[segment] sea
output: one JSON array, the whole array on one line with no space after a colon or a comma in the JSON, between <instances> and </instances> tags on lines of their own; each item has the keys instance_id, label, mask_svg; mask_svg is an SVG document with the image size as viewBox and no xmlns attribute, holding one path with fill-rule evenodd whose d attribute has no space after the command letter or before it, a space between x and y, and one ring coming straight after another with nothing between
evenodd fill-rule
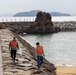
<instances>
[{"instance_id":1,"label":"sea","mask_svg":"<svg viewBox=\"0 0 76 75\"><path fill-rule=\"evenodd\" d=\"M48 34L27 34L23 36L22 37L22 38L32 45L34 47L36 47L36 42L40 42L40 43L43 47L44 48L45 58L50 62L56 65L57 66L76 66L76 32L72 32L74 31L70 32L61 32L50 34L52 33ZM73 17L53 17L53 19L51 19L55 22L57 22L64 21L62 22L67 21L76 21L76 16L71 16Z\"/></svg>"}]
</instances>

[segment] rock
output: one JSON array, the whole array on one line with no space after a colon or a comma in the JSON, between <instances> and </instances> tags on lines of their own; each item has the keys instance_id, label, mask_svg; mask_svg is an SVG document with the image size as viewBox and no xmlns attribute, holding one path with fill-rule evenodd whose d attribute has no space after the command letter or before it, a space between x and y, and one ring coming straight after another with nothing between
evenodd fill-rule
<instances>
[{"instance_id":1,"label":"rock","mask_svg":"<svg viewBox=\"0 0 76 75\"><path fill-rule=\"evenodd\" d=\"M23 71L19 70L21 71L17 73L6 72L2 75L31 75L31 71Z\"/></svg>"},{"instance_id":2,"label":"rock","mask_svg":"<svg viewBox=\"0 0 76 75\"><path fill-rule=\"evenodd\" d=\"M57 29L55 29L52 21L51 20L51 15L49 13L43 12L41 12L41 11L37 13L37 16L33 25L30 26L26 31L26 33L34 34L37 33L35 34L39 33L37 34L46 33L50 33L57 32Z\"/></svg>"},{"instance_id":3,"label":"rock","mask_svg":"<svg viewBox=\"0 0 76 75\"><path fill-rule=\"evenodd\" d=\"M24 63L28 62L29 64L29 60L27 59L18 58L18 62L20 63Z\"/></svg>"},{"instance_id":4,"label":"rock","mask_svg":"<svg viewBox=\"0 0 76 75\"><path fill-rule=\"evenodd\" d=\"M44 72L38 70L33 73L34 74L39 74Z\"/></svg>"},{"instance_id":5,"label":"rock","mask_svg":"<svg viewBox=\"0 0 76 75\"><path fill-rule=\"evenodd\" d=\"M27 63L25 64L16 64L17 66L24 67L31 67L33 65L28 63Z\"/></svg>"},{"instance_id":6,"label":"rock","mask_svg":"<svg viewBox=\"0 0 76 75\"><path fill-rule=\"evenodd\" d=\"M26 71L34 69L31 67L22 67L18 66L17 69L20 70Z\"/></svg>"}]
</instances>

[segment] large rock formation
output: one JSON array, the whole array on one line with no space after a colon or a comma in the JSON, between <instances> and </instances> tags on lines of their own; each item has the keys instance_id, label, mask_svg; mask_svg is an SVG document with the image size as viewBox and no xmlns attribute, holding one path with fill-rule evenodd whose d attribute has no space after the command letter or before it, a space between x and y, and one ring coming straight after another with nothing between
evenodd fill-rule
<instances>
[{"instance_id":1,"label":"large rock formation","mask_svg":"<svg viewBox=\"0 0 76 75\"><path fill-rule=\"evenodd\" d=\"M23 33L27 33L31 34L36 33L40 34L43 33L52 33L60 31L60 29L54 26L52 21L51 20L51 15L49 13L43 12L39 12L38 11L37 16L35 20L35 22L12 22L0 23L0 29L7 29L5 28L9 29L14 32L18 34Z\"/></svg>"},{"instance_id":2,"label":"large rock formation","mask_svg":"<svg viewBox=\"0 0 76 75\"><path fill-rule=\"evenodd\" d=\"M38 12L36 16L37 16L33 25L30 26L26 31L26 33L50 33L57 32L58 31L56 27L56 30L55 28L52 21L50 20L52 19L50 14L45 12L40 12L42 11Z\"/></svg>"}]
</instances>

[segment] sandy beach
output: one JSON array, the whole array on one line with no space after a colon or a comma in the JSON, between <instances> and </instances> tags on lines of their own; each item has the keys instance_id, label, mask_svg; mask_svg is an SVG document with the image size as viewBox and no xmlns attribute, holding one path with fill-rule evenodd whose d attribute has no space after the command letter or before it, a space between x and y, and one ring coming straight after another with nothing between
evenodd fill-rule
<instances>
[{"instance_id":1,"label":"sandy beach","mask_svg":"<svg viewBox=\"0 0 76 75\"><path fill-rule=\"evenodd\" d=\"M56 66L57 68L57 75L76 75L76 65L75 67L69 66Z\"/></svg>"}]
</instances>

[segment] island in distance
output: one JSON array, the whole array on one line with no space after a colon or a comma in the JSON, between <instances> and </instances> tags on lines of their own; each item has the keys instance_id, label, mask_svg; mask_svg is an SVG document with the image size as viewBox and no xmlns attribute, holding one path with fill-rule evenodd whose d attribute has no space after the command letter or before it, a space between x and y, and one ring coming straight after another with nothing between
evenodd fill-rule
<instances>
[{"instance_id":1,"label":"island in distance","mask_svg":"<svg viewBox=\"0 0 76 75\"><path fill-rule=\"evenodd\" d=\"M33 11L24 12L20 12L15 14L14 17L23 17L32 16L36 16L36 14L40 11L42 10L31 10ZM52 16L72 16L70 14L57 12L46 12L48 13Z\"/></svg>"}]
</instances>

